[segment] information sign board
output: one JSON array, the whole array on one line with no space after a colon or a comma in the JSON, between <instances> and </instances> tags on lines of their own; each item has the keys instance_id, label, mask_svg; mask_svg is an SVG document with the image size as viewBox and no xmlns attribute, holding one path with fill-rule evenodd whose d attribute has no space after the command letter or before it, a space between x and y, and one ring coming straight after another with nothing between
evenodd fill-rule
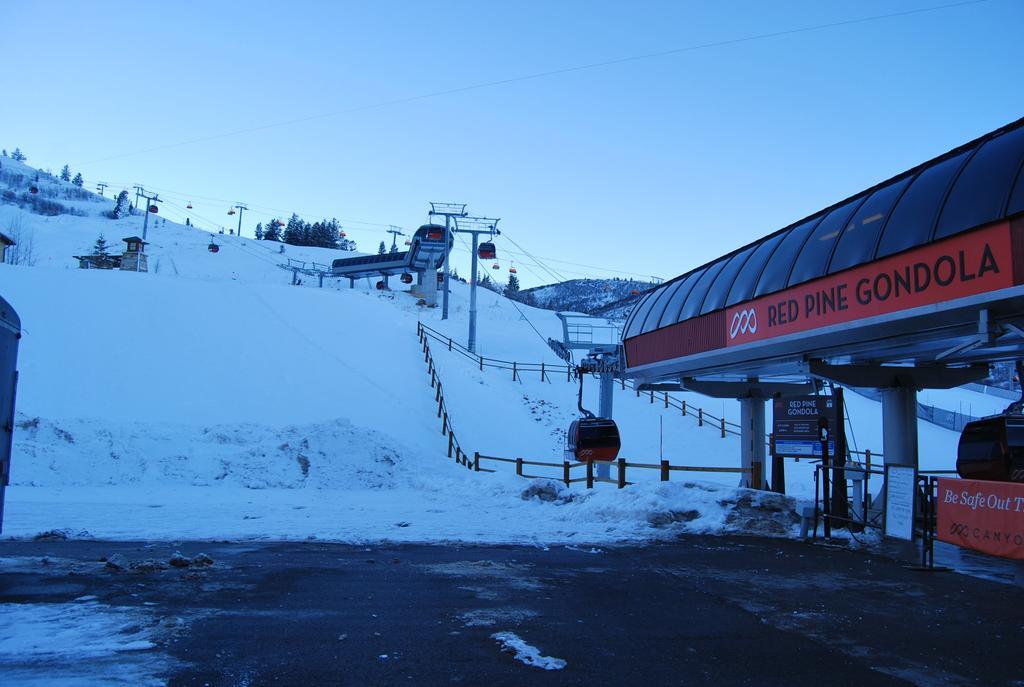
<instances>
[{"instance_id":1,"label":"information sign board","mask_svg":"<svg viewBox=\"0 0 1024 687\"><path fill-rule=\"evenodd\" d=\"M835 402L833 396L813 395L776 398L773 402L773 419L774 455L796 457L821 457L821 449L818 424L819 417L827 417L833 437L838 426L838 416ZM835 441L829 440L829 454L835 456Z\"/></svg>"},{"instance_id":2,"label":"information sign board","mask_svg":"<svg viewBox=\"0 0 1024 687\"><path fill-rule=\"evenodd\" d=\"M916 468L907 466L887 465L885 469L885 504L884 535L891 537L911 541L913 540L916 485Z\"/></svg>"}]
</instances>

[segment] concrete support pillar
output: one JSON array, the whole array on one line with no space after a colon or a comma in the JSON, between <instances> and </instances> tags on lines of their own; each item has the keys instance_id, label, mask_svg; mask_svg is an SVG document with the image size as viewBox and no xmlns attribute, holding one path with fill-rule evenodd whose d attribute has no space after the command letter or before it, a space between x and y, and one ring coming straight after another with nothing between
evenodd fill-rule
<instances>
[{"instance_id":1,"label":"concrete support pillar","mask_svg":"<svg viewBox=\"0 0 1024 687\"><path fill-rule=\"evenodd\" d=\"M918 467L917 393L914 388L889 388L882 390L883 440L883 455L885 464Z\"/></svg>"},{"instance_id":2,"label":"concrete support pillar","mask_svg":"<svg viewBox=\"0 0 1024 687\"><path fill-rule=\"evenodd\" d=\"M610 372L601 372L599 376L600 381L599 392L599 417L603 418L612 419L613 413L614 375ZM597 467L597 476L604 478L610 477L610 465L606 464L599 464Z\"/></svg>"},{"instance_id":3,"label":"concrete support pillar","mask_svg":"<svg viewBox=\"0 0 1024 687\"><path fill-rule=\"evenodd\" d=\"M752 469L755 463L759 466L756 471L760 476L760 484L752 484L750 476L744 475L741 479L740 485L760 489L766 488L765 479L766 475L765 464L766 448L765 443L765 398L741 398L740 402L741 418L741 467Z\"/></svg>"},{"instance_id":4,"label":"concrete support pillar","mask_svg":"<svg viewBox=\"0 0 1024 687\"><path fill-rule=\"evenodd\" d=\"M437 274L436 270L428 269L421 273L421 296L429 307L437 306Z\"/></svg>"}]
</instances>

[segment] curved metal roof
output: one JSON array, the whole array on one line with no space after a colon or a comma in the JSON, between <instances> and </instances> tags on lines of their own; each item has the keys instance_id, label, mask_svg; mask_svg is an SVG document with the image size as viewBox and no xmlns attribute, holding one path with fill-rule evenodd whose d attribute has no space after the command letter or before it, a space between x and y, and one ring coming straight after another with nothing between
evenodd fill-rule
<instances>
[{"instance_id":1,"label":"curved metal roof","mask_svg":"<svg viewBox=\"0 0 1024 687\"><path fill-rule=\"evenodd\" d=\"M1024 212L1024 118L903 173L661 285L644 296L629 315L624 328L623 340L853 267Z\"/></svg>"}]
</instances>

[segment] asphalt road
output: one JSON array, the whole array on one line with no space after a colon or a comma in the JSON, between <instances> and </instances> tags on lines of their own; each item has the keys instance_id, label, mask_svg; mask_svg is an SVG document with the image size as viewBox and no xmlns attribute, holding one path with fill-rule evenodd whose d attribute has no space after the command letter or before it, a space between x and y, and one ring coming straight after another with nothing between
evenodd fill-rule
<instances>
[{"instance_id":1,"label":"asphalt road","mask_svg":"<svg viewBox=\"0 0 1024 687\"><path fill-rule=\"evenodd\" d=\"M440 546L363 547L322 543L204 543L153 544L82 541L0 541L0 609L16 604L49 605L87 601L96 607L137 610L152 627L126 629L150 632L156 647L97 661L97 669L115 683L117 661L152 659L146 669L172 685L716 685L1024 685L1020 640L1024 631L1024 587L950 573L923 573L904 568L899 562L838 548L787 541L749 538L687 537L670 545L606 549ZM43 652L21 661L3 653L0 639L0 683L10 685L52 677L53 683L72 682L68 658ZM564 669L546 671L515 659L491 635L511 631L545 655L565 660ZM169 560L175 550L190 558L205 551L214 565L152 570L140 562ZM74 676L88 675L90 663L75 660ZM101 560L115 555L120 571Z\"/></svg>"}]
</instances>

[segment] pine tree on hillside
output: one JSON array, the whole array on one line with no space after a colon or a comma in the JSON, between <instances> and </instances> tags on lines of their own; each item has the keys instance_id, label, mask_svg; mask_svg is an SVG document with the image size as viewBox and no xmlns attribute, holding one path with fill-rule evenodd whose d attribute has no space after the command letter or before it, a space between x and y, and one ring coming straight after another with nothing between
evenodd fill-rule
<instances>
[{"instance_id":1,"label":"pine tree on hillside","mask_svg":"<svg viewBox=\"0 0 1024 687\"><path fill-rule=\"evenodd\" d=\"M27 160L27 158L20 150L17 146L11 155L11 158L16 161L23 162Z\"/></svg>"},{"instance_id":2,"label":"pine tree on hillside","mask_svg":"<svg viewBox=\"0 0 1024 687\"><path fill-rule=\"evenodd\" d=\"M72 183L76 186L81 187L84 185L84 180L80 172L75 175L76 176L72 179Z\"/></svg>"},{"instance_id":3,"label":"pine tree on hillside","mask_svg":"<svg viewBox=\"0 0 1024 687\"><path fill-rule=\"evenodd\" d=\"M115 202L115 207L112 212L113 219L120 219L129 215L131 211L131 205L127 190L122 190L118 195Z\"/></svg>"},{"instance_id":4,"label":"pine tree on hillside","mask_svg":"<svg viewBox=\"0 0 1024 687\"><path fill-rule=\"evenodd\" d=\"M69 167L66 163L62 169L60 175L60 179L65 182L71 182L71 176Z\"/></svg>"},{"instance_id":5,"label":"pine tree on hillside","mask_svg":"<svg viewBox=\"0 0 1024 687\"><path fill-rule=\"evenodd\" d=\"M262 223L258 223L255 229L255 240L262 240L264 235L263 232L263 228Z\"/></svg>"},{"instance_id":6,"label":"pine tree on hillside","mask_svg":"<svg viewBox=\"0 0 1024 687\"><path fill-rule=\"evenodd\" d=\"M95 242L93 248L93 255L104 257L108 256L109 253L108 249L109 247L102 232Z\"/></svg>"},{"instance_id":7,"label":"pine tree on hillside","mask_svg":"<svg viewBox=\"0 0 1024 687\"><path fill-rule=\"evenodd\" d=\"M504 290L504 294L507 298L516 299L520 289L519 281L516 274L510 274L508 282Z\"/></svg>"},{"instance_id":8,"label":"pine tree on hillside","mask_svg":"<svg viewBox=\"0 0 1024 687\"><path fill-rule=\"evenodd\" d=\"M275 218L266 227L263 234L263 240L272 241L281 241L280 227L279 220Z\"/></svg>"},{"instance_id":9,"label":"pine tree on hillside","mask_svg":"<svg viewBox=\"0 0 1024 687\"><path fill-rule=\"evenodd\" d=\"M293 213L286 225L283 234L283 241L288 244L293 245L305 245L304 238L305 224L297 214Z\"/></svg>"},{"instance_id":10,"label":"pine tree on hillside","mask_svg":"<svg viewBox=\"0 0 1024 687\"><path fill-rule=\"evenodd\" d=\"M387 248L385 242L382 240L379 245L378 252L379 255L383 255L387 253Z\"/></svg>"}]
</instances>

